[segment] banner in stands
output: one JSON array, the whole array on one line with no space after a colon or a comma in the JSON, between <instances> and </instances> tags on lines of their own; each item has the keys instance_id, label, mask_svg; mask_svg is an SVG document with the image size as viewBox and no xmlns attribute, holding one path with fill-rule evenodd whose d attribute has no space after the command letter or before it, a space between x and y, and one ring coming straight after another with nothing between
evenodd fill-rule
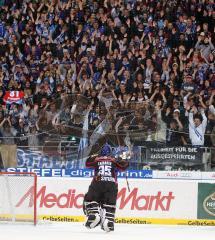
<instances>
[{"instance_id":1,"label":"banner in stands","mask_svg":"<svg viewBox=\"0 0 215 240\"><path fill-rule=\"evenodd\" d=\"M55 151L49 153L51 154L47 154L42 151L36 150L31 150L29 149L27 150L19 148L18 150L17 148L17 166L20 167L41 168L65 168L70 169L79 168L83 168L84 162L78 159L78 148L75 148L67 154L63 155L60 155L60 149L59 152ZM141 148L137 146L134 146L132 152L133 154L131 159L129 160L130 162L130 168L133 169L138 169L138 165L141 160ZM117 156L119 155L118 148L114 148L113 153ZM125 150L126 152L126 147Z\"/></svg>"},{"instance_id":2,"label":"banner in stands","mask_svg":"<svg viewBox=\"0 0 215 240\"><path fill-rule=\"evenodd\" d=\"M59 155L60 154L55 153L52 155L48 155L43 153L43 152L35 150L25 150L21 148L17 149L17 166L20 167L42 168L66 168L70 169L79 167L79 163L77 160L77 153L71 154L65 159Z\"/></svg>"},{"instance_id":3,"label":"banner in stands","mask_svg":"<svg viewBox=\"0 0 215 240\"><path fill-rule=\"evenodd\" d=\"M196 165L203 166L202 162L203 152L201 148L195 147L182 147L178 146L180 147L152 147L145 149L146 154L145 155L145 162L150 166L156 165L167 166L174 166L179 169L181 165L182 170L184 166L191 167Z\"/></svg>"},{"instance_id":4,"label":"banner in stands","mask_svg":"<svg viewBox=\"0 0 215 240\"><path fill-rule=\"evenodd\" d=\"M10 104L14 103L18 104L22 104L22 101L24 97L24 92L22 91L6 91L5 95L4 96L4 102L6 102L6 104Z\"/></svg>"},{"instance_id":5,"label":"banner in stands","mask_svg":"<svg viewBox=\"0 0 215 240\"><path fill-rule=\"evenodd\" d=\"M45 168L33 168L19 167L17 168L10 168L4 169L8 172L33 172L37 174L37 176L44 177L91 177L94 175L94 171L91 169L65 169ZM128 171L122 172L118 172L118 177L123 177L127 176L129 178L152 178L152 170L130 170Z\"/></svg>"},{"instance_id":6,"label":"banner in stands","mask_svg":"<svg viewBox=\"0 0 215 240\"><path fill-rule=\"evenodd\" d=\"M125 180L121 179L119 181L119 188L117 201L116 222L123 223L132 223L149 224L153 223L166 224L178 224L201 225L215 225L215 220L208 219L206 215L203 220L197 218L197 212L198 206L197 202L198 192L198 181L158 180L152 179L148 180L138 179L130 179L130 193L126 186ZM86 192L90 183L90 179L82 178L38 178L37 205L38 216L40 219L52 221L83 221L84 219L82 207L84 195ZM33 192L33 187L30 188L22 189L17 197L16 208L16 214L23 213L26 209L33 208L32 196Z\"/></svg>"}]
</instances>

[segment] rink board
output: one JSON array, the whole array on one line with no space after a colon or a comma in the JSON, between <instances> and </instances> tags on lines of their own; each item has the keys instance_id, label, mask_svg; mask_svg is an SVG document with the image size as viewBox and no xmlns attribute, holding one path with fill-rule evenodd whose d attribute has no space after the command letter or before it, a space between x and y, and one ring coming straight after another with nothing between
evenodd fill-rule
<instances>
[{"instance_id":1,"label":"rink board","mask_svg":"<svg viewBox=\"0 0 215 240\"><path fill-rule=\"evenodd\" d=\"M179 225L200 226L215 226L215 220L201 219L195 220L197 219L188 219L190 220L182 219L165 219L147 218L143 218L125 217L121 218L117 217L116 216L115 223L120 224L134 224L132 225L140 224L144 225L147 224L168 225ZM61 223L66 222L64 223L84 222L86 221L86 217L82 215L83 216L66 216L58 215L60 216L54 215L39 215L38 218L37 222L40 223L47 222L51 223L52 222ZM33 225L32 215L26 215L20 214L15 216L15 222L19 223L32 222ZM12 215L7 214L7 215L0 214L0 218L1 222L6 222L10 221L11 218L12 220Z\"/></svg>"},{"instance_id":2,"label":"rink board","mask_svg":"<svg viewBox=\"0 0 215 240\"><path fill-rule=\"evenodd\" d=\"M214 215L215 203L213 196L215 189L214 181L181 180L147 179L129 179L130 189L130 193L127 189L125 179L120 179L117 203L116 219L116 223L141 224L155 224L202 225L215 225L215 219ZM86 220L83 215L82 206L84 194L86 193L91 180L86 178L44 178L38 178L37 195L37 214L39 220L53 222L81 222ZM33 209L32 199L33 193L33 187L26 189L20 189L19 193L16 197L16 202L13 210L18 220L33 218L29 214ZM210 193L206 193L205 198L199 195L199 189L202 182L212 188ZM201 205L206 203L211 207L208 209ZM0 207L0 219L6 216L2 213ZM198 202L200 197L202 197L202 202ZM205 216L203 219L198 216ZM0 200L1 203L1 195Z\"/></svg>"}]
</instances>

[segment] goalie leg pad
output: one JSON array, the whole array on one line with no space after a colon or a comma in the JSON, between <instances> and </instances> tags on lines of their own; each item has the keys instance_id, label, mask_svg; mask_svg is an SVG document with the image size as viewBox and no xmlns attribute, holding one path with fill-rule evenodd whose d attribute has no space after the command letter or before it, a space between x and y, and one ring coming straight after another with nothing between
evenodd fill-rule
<instances>
[{"instance_id":1,"label":"goalie leg pad","mask_svg":"<svg viewBox=\"0 0 215 240\"><path fill-rule=\"evenodd\" d=\"M85 225L88 228L94 228L100 224L101 218L99 212L99 205L98 203L93 201L94 202L85 202L85 208L87 217L88 217L86 222Z\"/></svg>"},{"instance_id":2,"label":"goalie leg pad","mask_svg":"<svg viewBox=\"0 0 215 240\"><path fill-rule=\"evenodd\" d=\"M114 225L115 213L116 207L115 205L111 205L103 204L104 215L102 221L102 229L107 232L114 231Z\"/></svg>"}]
</instances>

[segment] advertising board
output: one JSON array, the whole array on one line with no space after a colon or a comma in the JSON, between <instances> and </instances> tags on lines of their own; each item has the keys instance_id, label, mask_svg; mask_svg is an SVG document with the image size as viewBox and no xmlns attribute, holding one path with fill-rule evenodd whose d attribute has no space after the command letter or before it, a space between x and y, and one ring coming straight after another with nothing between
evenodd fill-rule
<instances>
[{"instance_id":1,"label":"advertising board","mask_svg":"<svg viewBox=\"0 0 215 240\"><path fill-rule=\"evenodd\" d=\"M215 184L209 183L199 183L198 186L198 211L197 215L198 219L206 218L207 219L215 219Z\"/></svg>"},{"instance_id":2,"label":"advertising board","mask_svg":"<svg viewBox=\"0 0 215 240\"><path fill-rule=\"evenodd\" d=\"M194 181L182 181L172 180L172 181L157 179L146 180L140 179L130 179L130 193L128 190L124 179L119 179L119 188L117 202L117 221L146 221L146 223L160 222L159 219L162 219L170 224L178 219L182 221L197 219L197 202L195 199L198 193L198 182ZM84 195L87 191L91 179L83 178L44 178L38 178L37 202L38 214L42 219L71 219L81 221L84 219L83 215L82 206ZM33 206L32 198L33 188L29 188L17 198L16 208L28 208Z\"/></svg>"},{"instance_id":3,"label":"advertising board","mask_svg":"<svg viewBox=\"0 0 215 240\"><path fill-rule=\"evenodd\" d=\"M130 191L127 188L125 179L119 178L119 188L117 200L116 223L143 224L176 224L199 225L211 225L215 226L214 207L214 195L215 183L210 181L206 182L194 180L183 180L171 179L171 181L167 179L129 179ZM37 194L36 198L37 202L37 215L40 220L64 222L71 222L84 221L85 217L82 209L84 196L88 189L91 179L88 178L40 177L38 179ZM15 206L14 210L16 214L21 216L22 212L31 212L30 209L33 209L33 186L27 188L23 188L15 195ZM3 196L0 194L0 202L3 202ZM0 215L1 218L1 210Z\"/></svg>"},{"instance_id":4,"label":"advertising board","mask_svg":"<svg viewBox=\"0 0 215 240\"><path fill-rule=\"evenodd\" d=\"M163 179L198 179L202 179L202 174L199 170L199 172L193 171L153 171L152 177L154 178Z\"/></svg>"}]
</instances>

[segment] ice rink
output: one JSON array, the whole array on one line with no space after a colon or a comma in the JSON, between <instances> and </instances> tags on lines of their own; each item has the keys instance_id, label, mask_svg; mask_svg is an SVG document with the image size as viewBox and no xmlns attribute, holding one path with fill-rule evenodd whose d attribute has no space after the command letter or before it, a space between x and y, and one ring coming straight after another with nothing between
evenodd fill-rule
<instances>
[{"instance_id":1,"label":"ice rink","mask_svg":"<svg viewBox=\"0 0 215 240\"><path fill-rule=\"evenodd\" d=\"M2 240L70 240L104 240L108 239L113 240L134 240L138 239L153 240L215 240L215 227L174 226L148 225L133 225L115 224L115 231L110 233L106 233L99 228L91 230L86 229L83 225L83 223L52 223L50 224L40 224L36 226L30 225L25 225L17 224L13 225L9 224L0 224L1 233L0 238Z\"/></svg>"}]
</instances>

